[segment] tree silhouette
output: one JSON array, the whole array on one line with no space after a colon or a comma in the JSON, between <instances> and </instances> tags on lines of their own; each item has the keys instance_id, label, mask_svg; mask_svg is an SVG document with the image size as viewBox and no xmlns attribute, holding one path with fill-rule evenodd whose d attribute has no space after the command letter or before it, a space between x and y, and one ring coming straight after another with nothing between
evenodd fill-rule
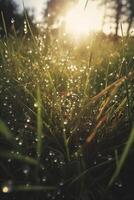
<instances>
[{"instance_id":1,"label":"tree silhouette","mask_svg":"<svg viewBox=\"0 0 134 200\"><path fill-rule=\"evenodd\" d=\"M108 8L106 9L111 10L111 15L109 16L105 16L105 18L110 17L110 19L111 19L115 20L113 21L115 25L115 36L117 36L119 31L120 23L123 19L125 19L125 23L128 23L127 34L128 35L130 31L130 30L132 27L134 20L134 0L125 0L127 1L121 0L100 0L100 1L103 6L108 3L110 5L106 7Z\"/></svg>"},{"instance_id":2,"label":"tree silhouette","mask_svg":"<svg viewBox=\"0 0 134 200\"><path fill-rule=\"evenodd\" d=\"M134 0L128 0L128 8L127 6L128 10L128 21L127 19L128 22L127 35L129 35L130 30L132 27L134 20Z\"/></svg>"},{"instance_id":3,"label":"tree silhouette","mask_svg":"<svg viewBox=\"0 0 134 200\"><path fill-rule=\"evenodd\" d=\"M115 6L115 36L119 35L118 34L120 21L123 14L123 4L122 0L114 0Z\"/></svg>"},{"instance_id":4,"label":"tree silhouette","mask_svg":"<svg viewBox=\"0 0 134 200\"><path fill-rule=\"evenodd\" d=\"M108 10L110 14L110 15L105 16L105 18L108 18L109 23L111 23L115 26L114 30L115 28L115 33L114 33L117 38L119 30L120 25L119 27L122 18L125 13L124 12L124 5L123 0L102 0L103 4L104 6L104 4L108 4L108 6L106 7Z\"/></svg>"}]
</instances>

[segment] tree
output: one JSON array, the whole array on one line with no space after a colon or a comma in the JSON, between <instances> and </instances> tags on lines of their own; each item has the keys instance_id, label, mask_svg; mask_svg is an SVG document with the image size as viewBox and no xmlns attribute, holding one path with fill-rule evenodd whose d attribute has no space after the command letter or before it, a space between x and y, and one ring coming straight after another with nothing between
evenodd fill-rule
<instances>
[{"instance_id":1,"label":"tree","mask_svg":"<svg viewBox=\"0 0 134 200\"><path fill-rule=\"evenodd\" d=\"M134 0L128 0L128 8L127 6L128 10L128 21L127 19L128 22L127 35L129 35L130 30L132 27L134 20Z\"/></svg>"},{"instance_id":2,"label":"tree","mask_svg":"<svg viewBox=\"0 0 134 200\"><path fill-rule=\"evenodd\" d=\"M123 10L123 5L122 0L114 0L115 6L115 36L118 36L119 26L121 18L123 13L122 8Z\"/></svg>"},{"instance_id":3,"label":"tree","mask_svg":"<svg viewBox=\"0 0 134 200\"><path fill-rule=\"evenodd\" d=\"M103 0L103 3L107 3L108 4L107 9L110 11L108 12L112 14L109 15L104 17L110 18L109 19L109 23L113 23L111 24L115 25L115 35L117 38L119 30L120 25L119 27L121 21L124 14L124 5L123 0Z\"/></svg>"},{"instance_id":4,"label":"tree","mask_svg":"<svg viewBox=\"0 0 134 200\"><path fill-rule=\"evenodd\" d=\"M91 0L92 1L98 1L100 5L104 7L104 14L102 24L102 30L105 23L105 22L110 24L110 25L115 27L114 29L114 33L116 37L118 36L119 28L121 26L119 26L122 19L123 19L124 15L126 15L126 8L125 10L126 5L124 0ZM86 0L88 4L90 0Z\"/></svg>"},{"instance_id":5,"label":"tree","mask_svg":"<svg viewBox=\"0 0 134 200\"><path fill-rule=\"evenodd\" d=\"M103 2L107 1L109 4L109 10L111 10L111 12L112 12L110 17L113 18L114 18L115 28L115 33L116 37L118 35L119 27L120 22L124 19L125 19L125 23L129 24L128 25L127 31L127 35L129 35L130 30L132 27L134 20L134 0L102 0Z\"/></svg>"}]
</instances>

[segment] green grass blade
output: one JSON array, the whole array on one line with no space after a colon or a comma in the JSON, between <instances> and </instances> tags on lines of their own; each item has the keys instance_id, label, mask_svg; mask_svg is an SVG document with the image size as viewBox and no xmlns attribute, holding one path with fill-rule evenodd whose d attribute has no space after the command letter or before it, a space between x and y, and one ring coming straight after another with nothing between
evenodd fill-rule
<instances>
[{"instance_id":1,"label":"green grass blade","mask_svg":"<svg viewBox=\"0 0 134 200\"><path fill-rule=\"evenodd\" d=\"M42 104L40 90L39 85L37 88L37 154L39 161L41 156L42 150L42 140L43 134L42 130L43 126L42 117Z\"/></svg>"},{"instance_id":2,"label":"green grass blade","mask_svg":"<svg viewBox=\"0 0 134 200\"><path fill-rule=\"evenodd\" d=\"M70 153L68 145L68 141L65 129L63 129L63 137L64 143L66 154L67 160L70 161Z\"/></svg>"},{"instance_id":3,"label":"green grass blade","mask_svg":"<svg viewBox=\"0 0 134 200\"><path fill-rule=\"evenodd\" d=\"M28 156L22 155L23 154L18 154L15 152L16 153L12 153L8 151L1 151L0 153L0 157L7 158L9 158L13 160L16 160L27 163L27 164L36 165L34 166L38 165L38 161Z\"/></svg>"},{"instance_id":4,"label":"green grass blade","mask_svg":"<svg viewBox=\"0 0 134 200\"><path fill-rule=\"evenodd\" d=\"M27 12L25 8L24 1L23 2L23 8L26 21L27 25L33 40L36 45L36 41L32 30L30 25L28 17Z\"/></svg>"},{"instance_id":5,"label":"green grass blade","mask_svg":"<svg viewBox=\"0 0 134 200\"><path fill-rule=\"evenodd\" d=\"M3 26L6 37L7 38L8 37L6 25L3 12L1 10L1 14Z\"/></svg>"},{"instance_id":6,"label":"green grass blade","mask_svg":"<svg viewBox=\"0 0 134 200\"><path fill-rule=\"evenodd\" d=\"M84 171L77 176L77 177L71 179L73 180L69 183L71 184L75 183L77 181L87 174L88 173L93 173L91 172L102 167L111 163L112 162L114 161L112 160L107 160L109 161L105 161L97 165L84 170Z\"/></svg>"},{"instance_id":7,"label":"green grass blade","mask_svg":"<svg viewBox=\"0 0 134 200\"><path fill-rule=\"evenodd\" d=\"M134 126L131 132L126 145L120 159L119 158L118 164L114 173L108 185L109 187L113 184L120 172L125 162L128 155L130 149L134 141Z\"/></svg>"},{"instance_id":8,"label":"green grass blade","mask_svg":"<svg viewBox=\"0 0 134 200\"><path fill-rule=\"evenodd\" d=\"M49 186L35 186L27 185L29 186L23 185L19 185L21 186L15 186L13 190L14 191L27 191L25 192L30 191L35 191L33 192L37 191L35 192L40 191L46 191L55 190L56 188L57 187Z\"/></svg>"},{"instance_id":9,"label":"green grass blade","mask_svg":"<svg viewBox=\"0 0 134 200\"><path fill-rule=\"evenodd\" d=\"M14 139L13 138L10 131L4 122L0 120L0 134L1 134L8 140Z\"/></svg>"}]
</instances>

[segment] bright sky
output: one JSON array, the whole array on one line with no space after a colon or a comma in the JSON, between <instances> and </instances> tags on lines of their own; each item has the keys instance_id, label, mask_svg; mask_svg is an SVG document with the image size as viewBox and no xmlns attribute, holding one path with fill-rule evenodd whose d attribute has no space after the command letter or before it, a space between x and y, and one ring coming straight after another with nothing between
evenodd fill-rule
<instances>
[{"instance_id":1,"label":"bright sky","mask_svg":"<svg viewBox=\"0 0 134 200\"><path fill-rule=\"evenodd\" d=\"M100 30L102 24L102 20L104 13L104 12L103 8L100 8L96 7L95 3L93 2L87 5L85 12L84 9L83 10L86 0L79 0L79 1L78 5L70 10L66 17L65 22L66 20L67 30L69 31L76 34L76 32L81 33L79 34L84 33L94 30ZM34 9L34 13L37 21L41 21L42 17L41 13L45 7L45 3L49 0L14 0L19 6L21 11L23 8L23 1L26 8ZM111 26L106 24L106 27L104 27L104 32L107 33L111 32L110 28L109 27Z\"/></svg>"},{"instance_id":2,"label":"bright sky","mask_svg":"<svg viewBox=\"0 0 134 200\"><path fill-rule=\"evenodd\" d=\"M37 20L40 20L41 18L41 13L45 5L45 2L48 0L13 0L18 4L19 4L21 11L23 7L23 1L25 6L25 7L32 8L36 9L35 10L35 14L37 18Z\"/></svg>"}]
</instances>

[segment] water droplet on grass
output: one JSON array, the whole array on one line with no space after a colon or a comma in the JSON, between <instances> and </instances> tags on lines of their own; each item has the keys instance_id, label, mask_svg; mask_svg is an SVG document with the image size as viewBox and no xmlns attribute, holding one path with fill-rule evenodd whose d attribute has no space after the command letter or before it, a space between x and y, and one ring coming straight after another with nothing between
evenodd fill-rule
<instances>
[{"instance_id":1,"label":"water droplet on grass","mask_svg":"<svg viewBox=\"0 0 134 200\"><path fill-rule=\"evenodd\" d=\"M2 191L4 193L8 193L9 191L9 187L7 186L3 186Z\"/></svg>"}]
</instances>

